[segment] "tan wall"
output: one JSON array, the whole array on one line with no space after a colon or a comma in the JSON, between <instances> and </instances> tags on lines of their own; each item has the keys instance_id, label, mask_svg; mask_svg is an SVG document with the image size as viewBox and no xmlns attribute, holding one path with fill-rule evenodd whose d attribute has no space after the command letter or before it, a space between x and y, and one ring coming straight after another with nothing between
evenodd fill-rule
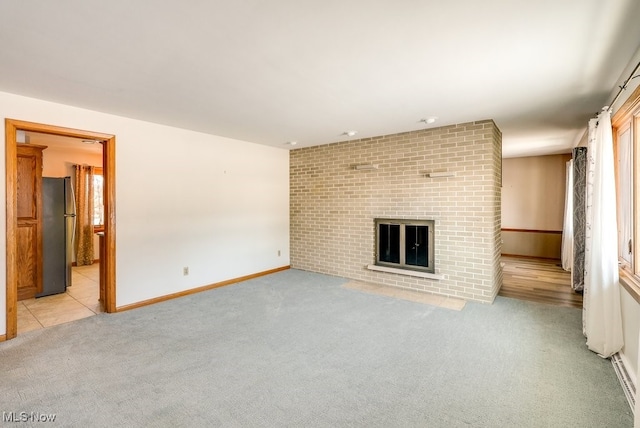
<instances>
[{"instance_id":1,"label":"tan wall","mask_svg":"<svg viewBox=\"0 0 640 428\"><path fill-rule=\"evenodd\" d=\"M502 235L503 242L502 247L503 254L541 258L560 259L561 255L562 234L558 233L526 232L503 230Z\"/></svg>"},{"instance_id":2,"label":"tan wall","mask_svg":"<svg viewBox=\"0 0 640 428\"><path fill-rule=\"evenodd\" d=\"M566 162L572 158L570 154L554 155L503 159L502 218L502 228L507 229L522 229L537 232L503 231L503 253L507 254L551 258L561 258L561 235L556 232L562 231L564 214L566 177ZM547 231L556 233L543 233L539 231Z\"/></svg>"},{"instance_id":3,"label":"tan wall","mask_svg":"<svg viewBox=\"0 0 640 428\"><path fill-rule=\"evenodd\" d=\"M75 180L75 173L74 164L84 164L102 167L102 155L74 149L53 147L49 147L43 151L43 177L72 177L72 184ZM93 242L94 250L94 260L99 260L99 240L98 236L94 236ZM72 261L75 262L77 254L73 251Z\"/></svg>"},{"instance_id":4,"label":"tan wall","mask_svg":"<svg viewBox=\"0 0 640 428\"><path fill-rule=\"evenodd\" d=\"M76 164L84 164L102 167L102 155L78 150L68 149L63 149L55 147L49 147L43 151L43 177L63 177L67 176L74 177L75 171L73 166Z\"/></svg>"},{"instance_id":5,"label":"tan wall","mask_svg":"<svg viewBox=\"0 0 640 428\"><path fill-rule=\"evenodd\" d=\"M294 150L290 153L291 267L371 282L488 302L492 302L503 280L500 265L500 190L501 134L493 122L489 120ZM435 269L444 279L426 279L392 273L370 271L365 266L375 263L374 218L435 219ZM377 163L380 169L367 171L353 170L355 164ZM426 178L425 172L454 172L454 177Z\"/></svg>"},{"instance_id":6,"label":"tan wall","mask_svg":"<svg viewBox=\"0 0 640 428\"><path fill-rule=\"evenodd\" d=\"M543 230L562 230L565 198L566 162L572 158L570 154L559 155L537 156L533 157L509 158L503 160L502 218L502 228L508 228Z\"/></svg>"}]
</instances>

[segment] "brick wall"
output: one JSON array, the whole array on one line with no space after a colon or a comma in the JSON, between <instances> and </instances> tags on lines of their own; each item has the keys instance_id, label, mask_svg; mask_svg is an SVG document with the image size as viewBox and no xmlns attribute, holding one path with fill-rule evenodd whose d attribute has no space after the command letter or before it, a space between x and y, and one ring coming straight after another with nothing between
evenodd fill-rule
<instances>
[{"instance_id":1,"label":"brick wall","mask_svg":"<svg viewBox=\"0 0 640 428\"><path fill-rule=\"evenodd\" d=\"M500 266L501 190L501 133L492 120L486 120L437 128L298 149L290 151L291 266L295 268L438 294L492 303L502 283L502 271ZM435 219L435 271L445 279L431 279L370 270L365 267L375 262L375 218ZM454 177L426 178L426 172L454 172ZM354 164L379 164L378 170L354 170Z\"/></svg>"}]
</instances>

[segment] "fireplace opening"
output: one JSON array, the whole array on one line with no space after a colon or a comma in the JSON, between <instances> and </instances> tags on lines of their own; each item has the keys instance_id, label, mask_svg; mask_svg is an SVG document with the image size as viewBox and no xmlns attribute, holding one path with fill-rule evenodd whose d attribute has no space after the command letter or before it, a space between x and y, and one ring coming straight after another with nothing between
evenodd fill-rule
<instances>
[{"instance_id":1,"label":"fireplace opening","mask_svg":"<svg viewBox=\"0 0 640 428\"><path fill-rule=\"evenodd\" d=\"M375 219L376 239L376 265L433 273L435 272L434 259L434 242L435 224L433 220Z\"/></svg>"}]
</instances>

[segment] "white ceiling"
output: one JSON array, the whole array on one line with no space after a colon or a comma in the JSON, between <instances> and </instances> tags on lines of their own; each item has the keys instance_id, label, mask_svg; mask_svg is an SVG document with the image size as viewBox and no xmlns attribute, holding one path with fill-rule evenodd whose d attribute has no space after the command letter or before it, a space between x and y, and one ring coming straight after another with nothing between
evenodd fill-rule
<instances>
[{"instance_id":1,"label":"white ceiling","mask_svg":"<svg viewBox=\"0 0 640 428\"><path fill-rule=\"evenodd\" d=\"M344 131L357 130L360 138L483 119L494 119L502 131L505 157L566 152L581 138L588 119L609 101L627 65L640 46L640 0L453 0L448 2L431 0L314 0L232 1L210 0L172 1L132 0L48 0L0 1L0 91L8 92L277 147L290 148L285 142L298 141L297 148L345 140ZM439 117L433 125L421 123L420 118Z\"/></svg>"}]
</instances>

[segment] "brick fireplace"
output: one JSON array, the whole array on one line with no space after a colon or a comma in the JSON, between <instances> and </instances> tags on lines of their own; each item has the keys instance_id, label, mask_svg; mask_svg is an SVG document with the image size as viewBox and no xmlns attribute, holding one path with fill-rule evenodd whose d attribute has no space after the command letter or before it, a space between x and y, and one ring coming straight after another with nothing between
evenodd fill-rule
<instances>
[{"instance_id":1,"label":"brick fireplace","mask_svg":"<svg viewBox=\"0 0 640 428\"><path fill-rule=\"evenodd\" d=\"M483 302L493 302L502 282L500 233L501 221L501 133L491 119L443 127L292 150L290 158L291 267L353 279ZM433 239L434 272L424 272L419 269L396 267L387 263L377 263L376 219L413 220L419 222L432 221L436 232ZM416 243L410 242L404 248L408 250Z\"/></svg>"}]
</instances>

